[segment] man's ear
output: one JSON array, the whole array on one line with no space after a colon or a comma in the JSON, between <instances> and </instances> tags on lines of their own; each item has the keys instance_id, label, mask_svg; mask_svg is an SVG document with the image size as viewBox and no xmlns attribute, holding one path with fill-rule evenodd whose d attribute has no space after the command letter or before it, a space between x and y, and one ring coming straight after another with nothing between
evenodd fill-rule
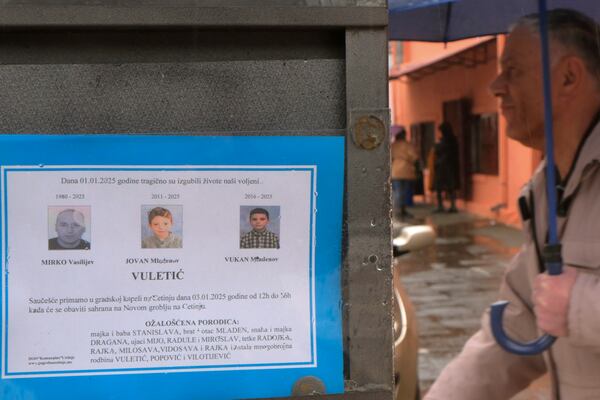
<instances>
[{"instance_id":1,"label":"man's ear","mask_svg":"<svg viewBox=\"0 0 600 400\"><path fill-rule=\"evenodd\" d=\"M567 56L562 60L560 68L558 72L559 74L559 94L566 95L571 95L581 88L582 84L585 79L586 72L586 67L582 59L576 56Z\"/></svg>"}]
</instances>

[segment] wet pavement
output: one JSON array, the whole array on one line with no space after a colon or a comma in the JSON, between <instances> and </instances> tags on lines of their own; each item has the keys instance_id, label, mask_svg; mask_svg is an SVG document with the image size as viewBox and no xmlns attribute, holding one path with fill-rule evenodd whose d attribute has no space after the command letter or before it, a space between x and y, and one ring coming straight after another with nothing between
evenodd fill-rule
<instances>
[{"instance_id":1,"label":"wet pavement","mask_svg":"<svg viewBox=\"0 0 600 400\"><path fill-rule=\"evenodd\" d=\"M415 307L419 328L419 376L422 393L426 392L446 364L459 353L467 339L479 329L481 313L495 301L503 272L523 241L522 233L516 229L466 213L448 214L435 214L430 207L422 206L409 209L415 217L407 222L433 225L437 235L435 244L428 248L395 258L402 276L402 281ZM543 378L526 391L516 396L512 400L544 400L549 398L547 378Z\"/></svg>"}]
</instances>

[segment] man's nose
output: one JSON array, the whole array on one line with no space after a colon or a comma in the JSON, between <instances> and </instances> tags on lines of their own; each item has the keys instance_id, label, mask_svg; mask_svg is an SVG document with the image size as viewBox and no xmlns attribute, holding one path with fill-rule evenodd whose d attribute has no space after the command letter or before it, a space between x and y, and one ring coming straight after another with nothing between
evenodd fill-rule
<instances>
[{"instance_id":1,"label":"man's nose","mask_svg":"<svg viewBox=\"0 0 600 400\"><path fill-rule=\"evenodd\" d=\"M506 87L504 79L502 75L503 74L499 74L491 83L489 87L490 92L495 96L498 97L506 93Z\"/></svg>"}]
</instances>

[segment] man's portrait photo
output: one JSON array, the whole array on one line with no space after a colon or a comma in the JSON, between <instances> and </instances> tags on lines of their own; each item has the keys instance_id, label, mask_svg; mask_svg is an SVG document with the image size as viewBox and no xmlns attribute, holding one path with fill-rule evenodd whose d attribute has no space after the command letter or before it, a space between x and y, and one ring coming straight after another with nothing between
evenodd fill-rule
<instances>
[{"instance_id":1,"label":"man's portrait photo","mask_svg":"<svg viewBox=\"0 0 600 400\"><path fill-rule=\"evenodd\" d=\"M163 248L182 248L183 205L143 205L141 208L141 216L142 238L141 247L154 249Z\"/></svg>"},{"instance_id":2,"label":"man's portrait photo","mask_svg":"<svg viewBox=\"0 0 600 400\"><path fill-rule=\"evenodd\" d=\"M75 206L71 207L61 206L48 206L48 250L90 250L91 246L89 230L91 210L89 206Z\"/></svg>"},{"instance_id":3,"label":"man's portrait photo","mask_svg":"<svg viewBox=\"0 0 600 400\"><path fill-rule=\"evenodd\" d=\"M240 206L240 249L247 249L264 248L279 249L281 244L279 240L280 232L280 206Z\"/></svg>"}]
</instances>

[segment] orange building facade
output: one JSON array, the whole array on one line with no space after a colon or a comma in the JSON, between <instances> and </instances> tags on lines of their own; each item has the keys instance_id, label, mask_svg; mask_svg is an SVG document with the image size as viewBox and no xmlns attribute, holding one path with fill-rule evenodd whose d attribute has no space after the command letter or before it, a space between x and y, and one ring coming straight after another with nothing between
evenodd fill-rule
<instances>
[{"instance_id":1,"label":"orange building facade","mask_svg":"<svg viewBox=\"0 0 600 400\"><path fill-rule=\"evenodd\" d=\"M514 225L519 225L517 201L521 189L541 160L541 154L509 139L506 134L504 121L500 114L498 102L489 90L489 86L498 73L498 59L504 44L504 36L470 39L446 44L415 42L390 42L390 102L392 113L392 124L403 126L408 133L408 139L418 147L423 168L427 200L432 201L434 197L429 186L430 171L427 165L427 156L439 134L437 127L444 120L450 122L459 142L461 187L459 191L459 206L468 211Z\"/></svg>"}]
</instances>

